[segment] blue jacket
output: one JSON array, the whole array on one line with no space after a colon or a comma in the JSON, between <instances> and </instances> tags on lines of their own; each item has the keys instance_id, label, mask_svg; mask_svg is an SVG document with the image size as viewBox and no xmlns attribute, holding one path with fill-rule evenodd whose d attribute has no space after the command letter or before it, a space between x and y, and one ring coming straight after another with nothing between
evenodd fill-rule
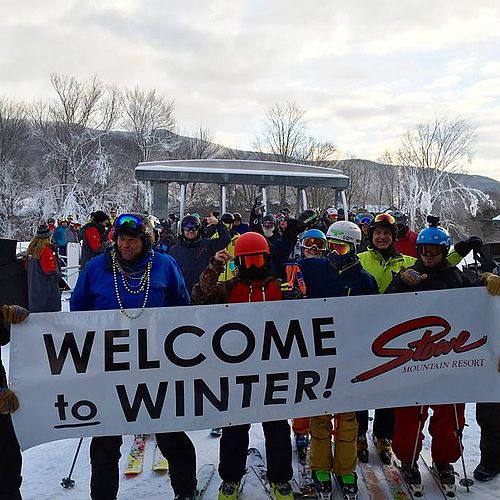
<instances>
[{"instance_id":1,"label":"blue jacket","mask_svg":"<svg viewBox=\"0 0 500 500\"><path fill-rule=\"evenodd\" d=\"M66 228L64 226L60 225L54 229L51 239L52 243L57 246L62 246L66 245L68 241L67 240Z\"/></svg>"},{"instance_id":2,"label":"blue jacket","mask_svg":"<svg viewBox=\"0 0 500 500\"><path fill-rule=\"evenodd\" d=\"M70 310L75 311L120 309L115 291L110 247L106 252L91 259L80 274L70 301ZM190 299L180 270L174 259L167 255L154 252L154 258L151 273L151 280L148 301L145 307L158 307L188 305ZM118 273L117 277L119 292L124 309L143 307L144 293L130 294L124 289L121 277ZM142 267L151 254L148 254L138 267Z\"/></svg>"},{"instance_id":3,"label":"blue jacket","mask_svg":"<svg viewBox=\"0 0 500 500\"><path fill-rule=\"evenodd\" d=\"M357 259L353 259L350 263L340 268L337 267L332 259L328 258L305 258L301 259L297 262L301 269L307 291L307 298L322 298L355 295L361 295L378 294L378 287L374 278L367 272L362 267L360 263Z\"/></svg>"}]
</instances>

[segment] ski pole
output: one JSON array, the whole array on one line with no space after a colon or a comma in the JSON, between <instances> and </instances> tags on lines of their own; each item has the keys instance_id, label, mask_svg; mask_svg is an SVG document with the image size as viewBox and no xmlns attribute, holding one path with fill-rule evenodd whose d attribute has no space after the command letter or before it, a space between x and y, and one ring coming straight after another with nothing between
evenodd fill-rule
<instances>
[{"instance_id":1,"label":"ski pole","mask_svg":"<svg viewBox=\"0 0 500 500\"><path fill-rule=\"evenodd\" d=\"M411 465L414 466L417 460L416 459L418 443L420 436L421 428L422 430L423 410L424 406L422 405L421 404L419 411L418 422L418 426L417 430L412 459Z\"/></svg>"},{"instance_id":2,"label":"ski pole","mask_svg":"<svg viewBox=\"0 0 500 500\"><path fill-rule=\"evenodd\" d=\"M463 454L462 432L459 427L458 414L455 402L453 405L454 411L455 420L456 428L456 432L459 445L461 461L464 475L464 478L459 480L459 485L466 487L467 492L469 492L469 487L474 484L474 480L467 477L465 462Z\"/></svg>"},{"instance_id":3,"label":"ski pole","mask_svg":"<svg viewBox=\"0 0 500 500\"><path fill-rule=\"evenodd\" d=\"M77 447L73 460L69 473L70 474L66 477L62 478L61 482L61 486L66 489L74 487L75 483L75 481L71 478L76 462L80 449L82 444L83 438L80 438Z\"/></svg>"},{"instance_id":4,"label":"ski pole","mask_svg":"<svg viewBox=\"0 0 500 500\"><path fill-rule=\"evenodd\" d=\"M475 268L476 278L480 279L479 278L479 274L478 257L478 253L476 249L474 249L473 252L473 256Z\"/></svg>"}]
</instances>

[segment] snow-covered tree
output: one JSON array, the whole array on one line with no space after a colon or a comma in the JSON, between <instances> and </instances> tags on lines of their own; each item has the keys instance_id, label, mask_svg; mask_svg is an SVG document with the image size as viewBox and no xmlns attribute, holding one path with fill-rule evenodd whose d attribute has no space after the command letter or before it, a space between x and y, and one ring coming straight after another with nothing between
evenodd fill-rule
<instances>
[{"instance_id":1,"label":"snow-covered tree","mask_svg":"<svg viewBox=\"0 0 500 500\"><path fill-rule=\"evenodd\" d=\"M452 120L445 117L436 117L431 123L419 124L413 129L407 130L399 147L394 151L387 151L384 157L385 161L395 166L395 177L399 184L400 208L407 212L413 227L422 227L428 214L439 215L446 226L460 233L461 227L456 215L460 207L475 217L479 204L489 203L489 197L480 190L466 187L457 180L456 174L464 173L467 167L471 163L474 151L475 137L472 127L464 120Z\"/></svg>"}]
</instances>

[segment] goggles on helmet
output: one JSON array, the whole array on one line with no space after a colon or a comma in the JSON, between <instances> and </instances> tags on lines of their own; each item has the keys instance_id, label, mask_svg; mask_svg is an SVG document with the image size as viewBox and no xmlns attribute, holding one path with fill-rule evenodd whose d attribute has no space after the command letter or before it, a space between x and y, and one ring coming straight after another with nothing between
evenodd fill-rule
<instances>
[{"instance_id":1,"label":"goggles on helmet","mask_svg":"<svg viewBox=\"0 0 500 500\"><path fill-rule=\"evenodd\" d=\"M443 246L438 244L418 244L417 246L417 250L420 255L429 256L436 256L441 254L443 250Z\"/></svg>"},{"instance_id":2,"label":"goggles on helmet","mask_svg":"<svg viewBox=\"0 0 500 500\"><path fill-rule=\"evenodd\" d=\"M122 214L118 216L114 223L116 229L122 228L123 229L130 229L140 231L143 226L143 220L139 217L135 215L131 214Z\"/></svg>"},{"instance_id":3,"label":"goggles on helmet","mask_svg":"<svg viewBox=\"0 0 500 500\"><path fill-rule=\"evenodd\" d=\"M376 215L372 222L379 223L385 221L392 225L396 223L396 221L394 217L388 213L383 213Z\"/></svg>"},{"instance_id":4,"label":"goggles on helmet","mask_svg":"<svg viewBox=\"0 0 500 500\"><path fill-rule=\"evenodd\" d=\"M264 254L256 254L252 255L247 255L241 256L239 257L240 261L246 269L248 269L252 266L254 266L258 268L263 267L266 263L266 258Z\"/></svg>"},{"instance_id":5,"label":"goggles on helmet","mask_svg":"<svg viewBox=\"0 0 500 500\"><path fill-rule=\"evenodd\" d=\"M366 225L371 223L373 219L373 216L364 216L354 221L361 225Z\"/></svg>"},{"instance_id":6,"label":"goggles on helmet","mask_svg":"<svg viewBox=\"0 0 500 500\"><path fill-rule=\"evenodd\" d=\"M315 249L319 251L325 251L327 246L327 244L325 240L318 238L313 237L309 237L302 240L301 245L302 248L309 250Z\"/></svg>"},{"instance_id":7,"label":"goggles on helmet","mask_svg":"<svg viewBox=\"0 0 500 500\"><path fill-rule=\"evenodd\" d=\"M351 246L349 243L337 240L332 239L328 239L328 247L330 252L340 256L347 255L351 250Z\"/></svg>"}]
</instances>

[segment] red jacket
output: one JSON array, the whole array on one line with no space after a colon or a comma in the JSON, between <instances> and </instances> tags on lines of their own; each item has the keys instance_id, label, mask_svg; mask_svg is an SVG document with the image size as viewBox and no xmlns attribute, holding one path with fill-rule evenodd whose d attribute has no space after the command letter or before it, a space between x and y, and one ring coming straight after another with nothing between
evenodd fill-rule
<instances>
[{"instance_id":1,"label":"red jacket","mask_svg":"<svg viewBox=\"0 0 500 500\"><path fill-rule=\"evenodd\" d=\"M409 229L408 229L405 235L398 239L395 244L396 249L403 255L405 255L413 257L418 258L418 254L416 248L416 242L418 233Z\"/></svg>"}]
</instances>

